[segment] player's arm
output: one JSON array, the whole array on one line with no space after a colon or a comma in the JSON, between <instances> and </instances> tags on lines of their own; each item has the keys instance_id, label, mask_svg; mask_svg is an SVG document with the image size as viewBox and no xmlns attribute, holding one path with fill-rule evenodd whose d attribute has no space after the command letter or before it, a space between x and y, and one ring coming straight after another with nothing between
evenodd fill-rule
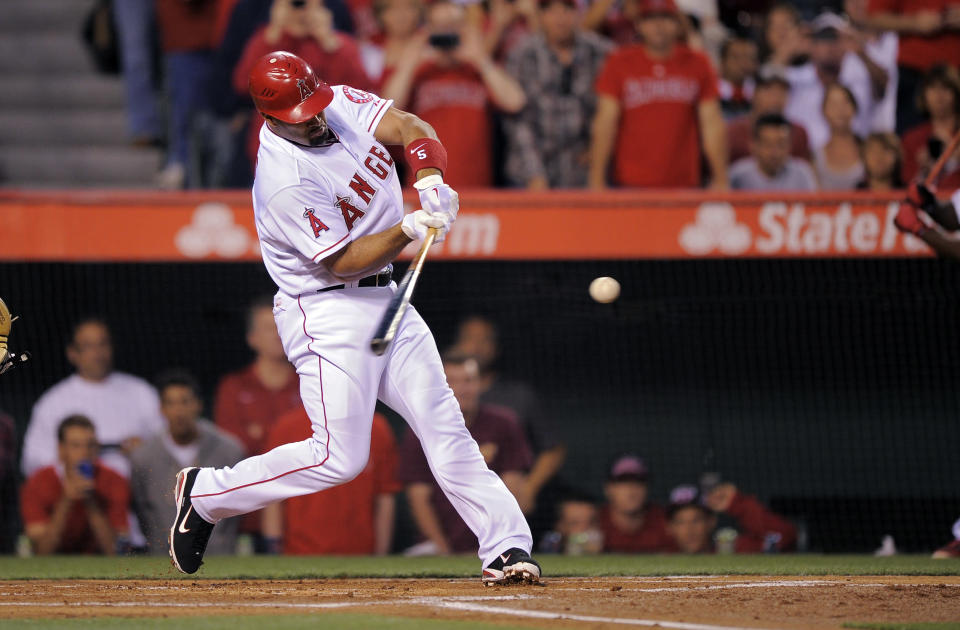
<instances>
[{"instance_id":1,"label":"player's arm","mask_svg":"<svg viewBox=\"0 0 960 630\"><path fill-rule=\"evenodd\" d=\"M728 155L726 129L720 105L718 99L711 99L698 103L698 116L702 138L703 150L712 174L711 188L725 190L729 188L729 182L727 172L727 159Z\"/></svg>"},{"instance_id":2,"label":"player's arm","mask_svg":"<svg viewBox=\"0 0 960 630\"><path fill-rule=\"evenodd\" d=\"M361 237L349 243L341 249L322 260L322 264L336 277L347 282L368 276L381 269L394 260L412 239L405 234L400 223L382 232Z\"/></svg>"},{"instance_id":3,"label":"player's arm","mask_svg":"<svg viewBox=\"0 0 960 630\"><path fill-rule=\"evenodd\" d=\"M459 208L459 195L442 179L447 167L447 152L431 125L414 114L391 107L383 116L375 131L375 137L384 144L399 144L404 146L404 159L416 178L414 185L418 192L422 210L433 216L442 219L445 225L435 241L440 243L456 218ZM404 221L404 232L412 238L423 240L425 233L421 233L409 214Z\"/></svg>"},{"instance_id":4,"label":"player's arm","mask_svg":"<svg viewBox=\"0 0 960 630\"><path fill-rule=\"evenodd\" d=\"M408 146L416 140L422 139L436 141L439 145L439 138L432 126L414 114L390 106L375 130L375 137L381 144ZM419 169L415 174L417 180L430 175L441 175L442 171L437 167Z\"/></svg>"},{"instance_id":5,"label":"player's arm","mask_svg":"<svg viewBox=\"0 0 960 630\"><path fill-rule=\"evenodd\" d=\"M406 216L402 222L382 232L361 237L324 259L323 263L334 276L347 281L363 277L380 269L393 260L411 240L422 240L431 226L442 231L436 240L440 243L455 218L459 207L458 194L442 181L442 173L446 167L447 155L433 128L417 116L391 107L384 115L375 130L375 138L383 144L400 144L404 146L406 160L417 177L416 187L419 193L423 210Z\"/></svg>"},{"instance_id":6,"label":"player's arm","mask_svg":"<svg viewBox=\"0 0 960 630\"><path fill-rule=\"evenodd\" d=\"M412 515L421 534L436 545L440 553L450 553L449 543L444 535L442 526L430 501L433 489L429 483L413 483L407 486L406 492Z\"/></svg>"},{"instance_id":7,"label":"player's arm","mask_svg":"<svg viewBox=\"0 0 960 630\"><path fill-rule=\"evenodd\" d=\"M597 109L592 123L591 142L589 151L590 159L588 182L590 189L603 189L607 187L607 172L615 144L621 111L620 105L617 99L604 93L599 93L597 99Z\"/></svg>"}]
</instances>

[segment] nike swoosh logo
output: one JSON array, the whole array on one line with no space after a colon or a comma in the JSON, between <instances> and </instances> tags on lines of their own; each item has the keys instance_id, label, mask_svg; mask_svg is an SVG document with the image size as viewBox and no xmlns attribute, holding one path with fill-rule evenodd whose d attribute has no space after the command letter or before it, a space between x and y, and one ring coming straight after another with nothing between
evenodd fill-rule
<instances>
[{"instance_id":1,"label":"nike swoosh logo","mask_svg":"<svg viewBox=\"0 0 960 630\"><path fill-rule=\"evenodd\" d=\"M511 554L506 554L508 555L501 555L500 557L502 561L506 564L511 556Z\"/></svg>"},{"instance_id":2,"label":"nike swoosh logo","mask_svg":"<svg viewBox=\"0 0 960 630\"><path fill-rule=\"evenodd\" d=\"M178 532L184 534L189 533L191 530L184 527L190 514L192 510L192 504L188 509L188 511L181 522L178 528Z\"/></svg>"},{"instance_id":3,"label":"nike swoosh logo","mask_svg":"<svg viewBox=\"0 0 960 630\"><path fill-rule=\"evenodd\" d=\"M419 150L426 146L426 143L424 143L410 150L411 153L414 154Z\"/></svg>"}]
</instances>

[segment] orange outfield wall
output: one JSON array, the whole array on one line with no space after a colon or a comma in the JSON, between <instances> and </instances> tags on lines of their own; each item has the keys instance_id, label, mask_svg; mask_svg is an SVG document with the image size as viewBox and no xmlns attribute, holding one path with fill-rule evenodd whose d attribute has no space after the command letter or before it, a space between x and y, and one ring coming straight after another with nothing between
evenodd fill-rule
<instances>
[{"instance_id":1,"label":"orange outfield wall","mask_svg":"<svg viewBox=\"0 0 960 630\"><path fill-rule=\"evenodd\" d=\"M894 257L931 255L925 245L911 236L903 236L891 225L900 195L879 195L870 193L771 195L752 193L717 194L708 192L627 191L530 193L518 191L462 191L460 216L446 242L432 249L431 259L551 260L602 259L772 257ZM156 193L85 191L32 192L0 191L0 261L251 261L260 259L249 192ZM407 196L408 205L416 201L416 196Z\"/></svg>"}]
</instances>

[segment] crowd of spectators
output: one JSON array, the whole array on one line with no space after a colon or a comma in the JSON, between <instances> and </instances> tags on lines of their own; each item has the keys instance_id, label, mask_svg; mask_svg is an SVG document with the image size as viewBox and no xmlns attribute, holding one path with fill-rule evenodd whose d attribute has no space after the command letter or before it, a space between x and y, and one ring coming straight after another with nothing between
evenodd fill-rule
<instances>
[{"instance_id":1,"label":"crowd of spectators","mask_svg":"<svg viewBox=\"0 0 960 630\"><path fill-rule=\"evenodd\" d=\"M255 358L245 369L223 376L217 388L212 421L205 418L201 386L187 370L164 371L152 384L114 369L111 330L101 318L85 317L72 326L65 349L75 372L38 398L25 434L19 502L26 546L20 553L165 553L173 504L173 480L179 469L190 466L229 467L249 455L310 438L312 425L299 398L296 374L284 359L268 300L256 299L247 310L246 341ZM619 455L610 465L601 501L562 480L567 448L545 416L536 392L528 384L500 375L498 332L492 320L473 314L462 320L452 346L441 356L447 380L484 459L520 503L543 550L563 553L632 552L792 551L797 537L793 525L728 483L707 489L682 486L674 490L665 508L649 500L646 461L634 454ZM208 546L209 553L380 554L402 551L410 556L474 552L478 542L437 485L415 434L407 427L398 439L386 416L374 415L368 464L355 479L339 487L270 505L261 512L222 521ZM17 505L16 447L12 420L0 414L3 492L12 496L2 506ZM398 545L393 534L401 518L416 539ZM716 515L727 515L735 519L735 530L718 529ZM4 552L14 551L9 535ZM407 510L398 507L401 492Z\"/></svg>"},{"instance_id":2,"label":"crowd of spectators","mask_svg":"<svg viewBox=\"0 0 960 630\"><path fill-rule=\"evenodd\" d=\"M305 58L327 82L373 91L425 119L436 129L449 152L447 179L455 188L510 187L535 190L608 187L773 190L885 190L913 180L931 166L960 124L960 76L955 65L960 56L960 4L953 0L837 0L787 3L774 0L720 4L717 0L412 0L127 0L113 2L128 100L130 136L134 144L166 146L167 161L156 182L163 188L244 187L251 182L261 120L247 93L248 69L265 52L284 48ZM949 191L960 186L960 156L952 157L940 182ZM784 119L788 130L788 158L782 155ZM166 107L158 107L154 85L161 85ZM151 61L152 41L158 40L161 59Z\"/></svg>"}]
</instances>

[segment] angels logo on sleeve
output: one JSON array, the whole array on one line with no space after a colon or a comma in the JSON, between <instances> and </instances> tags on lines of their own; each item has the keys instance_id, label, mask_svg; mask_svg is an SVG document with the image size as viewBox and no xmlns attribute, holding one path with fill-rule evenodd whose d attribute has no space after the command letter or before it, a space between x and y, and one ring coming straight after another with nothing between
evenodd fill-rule
<instances>
[{"instance_id":1,"label":"angels logo on sleeve","mask_svg":"<svg viewBox=\"0 0 960 630\"><path fill-rule=\"evenodd\" d=\"M367 103L375 99L374 95L362 90L357 89L349 86L343 86L344 95L351 101L358 104Z\"/></svg>"},{"instance_id":2,"label":"angels logo on sleeve","mask_svg":"<svg viewBox=\"0 0 960 630\"><path fill-rule=\"evenodd\" d=\"M304 218L307 218L313 231L315 238L319 237L322 231L328 231L329 227L316 217L314 213L316 209L307 207L303 214Z\"/></svg>"}]
</instances>

